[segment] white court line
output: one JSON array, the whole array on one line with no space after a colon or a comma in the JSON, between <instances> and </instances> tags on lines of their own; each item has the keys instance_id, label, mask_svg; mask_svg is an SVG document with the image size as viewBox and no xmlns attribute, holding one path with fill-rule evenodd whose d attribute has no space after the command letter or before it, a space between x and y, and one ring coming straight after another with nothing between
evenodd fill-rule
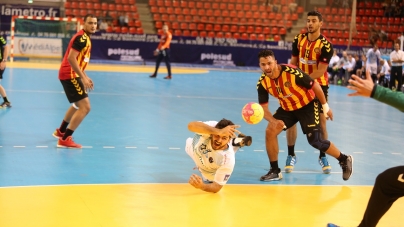
<instances>
[{"instance_id":1,"label":"white court line","mask_svg":"<svg viewBox=\"0 0 404 227\"><path fill-rule=\"evenodd\" d=\"M295 152L300 153L304 153L305 151L296 150Z\"/></svg>"},{"instance_id":2,"label":"white court line","mask_svg":"<svg viewBox=\"0 0 404 227\"><path fill-rule=\"evenodd\" d=\"M264 150L254 150L252 151L259 152L264 152Z\"/></svg>"},{"instance_id":3,"label":"white court line","mask_svg":"<svg viewBox=\"0 0 404 227\"><path fill-rule=\"evenodd\" d=\"M25 146L12 146L15 148L25 148Z\"/></svg>"},{"instance_id":4,"label":"white court line","mask_svg":"<svg viewBox=\"0 0 404 227\"><path fill-rule=\"evenodd\" d=\"M94 148L91 146L82 146L82 148Z\"/></svg>"},{"instance_id":5,"label":"white court line","mask_svg":"<svg viewBox=\"0 0 404 227\"><path fill-rule=\"evenodd\" d=\"M397 155L401 155L401 153L392 153L390 154Z\"/></svg>"},{"instance_id":6,"label":"white court line","mask_svg":"<svg viewBox=\"0 0 404 227\"><path fill-rule=\"evenodd\" d=\"M352 152L355 154L363 154L363 152Z\"/></svg>"},{"instance_id":7,"label":"white court line","mask_svg":"<svg viewBox=\"0 0 404 227\"><path fill-rule=\"evenodd\" d=\"M314 153L318 153L317 154L321 152L319 150L315 150Z\"/></svg>"},{"instance_id":8,"label":"white court line","mask_svg":"<svg viewBox=\"0 0 404 227\"><path fill-rule=\"evenodd\" d=\"M137 147L132 146L128 146L124 148L131 149L136 149Z\"/></svg>"},{"instance_id":9,"label":"white court line","mask_svg":"<svg viewBox=\"0 0 404 227\"><path fill-rule=\"evenodd\" d=\"M384 154L380 152L373 152L373 154L378 155Z\"/></svg>"},{"instance_id":10,"label":"white court line","mask_svg":"<svg viewBox=\"0 0 404 227\"><path fill-rule=\"evenodd\" d=\"M147 147L147 149L158 149L158 147Z\"/></svg>"},{"instance_id":11,"label":"white court line","mask_svg":"<svg viewBox=\"0 0 404 227\"><path fill-rule=\"evenodd\" d=\"M108 149L112 149L116 147L112 146L103 146L103 148Z\"/></svg>"},{"instance_id":12,"label":"white court line","mask_svg":"<svg viewBox=\"0 0 404 227\"><path fill-rule=\"evenodd\" d=\"M1 146L0 146L1 149L3 147Z\"/></svg>"},{"instance_id":13,"label":"white court line","mask_svg":"<svg viewBox=\"0 0 404 227\"><path fill-rule=\"evenodd\" d=\"M180 150L182 148L169 147L170 150Z\"/></svg>"},{"instance_id":14,"label":"white court line","mask_svg":"<svg viewBox=\"0 0 404 227\"><path fill-rule=\"evenodd\" d=\"M279 152L286 152L283 150L279 150Z\"/></svg>"},{"instance_id":15,"label":"white court line","mask_svg":"<svg viewBox=\"0 0 404 227\"><path fill-rule=\"evenodd\" d=\"M47 148L49 146L35 146L38 148Z\"/></svg>"}]
</instances>

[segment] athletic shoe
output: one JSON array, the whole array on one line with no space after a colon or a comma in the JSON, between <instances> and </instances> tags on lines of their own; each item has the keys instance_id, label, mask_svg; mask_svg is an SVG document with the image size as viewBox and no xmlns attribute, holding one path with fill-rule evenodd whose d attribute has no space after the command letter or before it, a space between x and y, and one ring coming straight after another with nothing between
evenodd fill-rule
<instances>
[{"instance_id":1,"label":"athletic shoe","mask_svg":"<svg viewBox=\"0 0 404 227\"><path fill-rule=\"evenodd\" d=\"M165 79L169 79L169 80L173 78L169 75L163 78Z\"/></svg>"},{"instance_id":2,"label":"athletic shoe","mask_svg":"<svg viewBox=\"0 0 404 227\"><path fill-rule=\"evenodd\" d=\"M341 227L334 224L330 223L329 223L328 222L327 227Z\"/></svg>"},{"instance_id":3,"label":"athletic shoe","mask_svg":"<svg viewBox=\"0 0 404 227\"><path fill-rule=\"evenodd\" d=\"M58 138L58 139L63 137L64 135L64 133L63 133L57 128L52 135L53 137Z\"/></svg>"},{"instance_id":4,"label":"athletic shoe","mask_svg":"<svg viewBox=\"0 0 404 227\"><path fill-rule=\"evenodd\" d=\"M155 74L153 74L148 77L152 78L156 78L158 76Z\"/></svg>"},{"instance_id":5,"label":"athletic shoe","mask_svg":"<svg viewBox=\"0 0 404 227\"><path fill-rule=\"evenodd\" d=\"M0 105L0 109L1 108L11 107L11 103L9 102L4 102Z\"/></svg>"},{"instance_id":6,"label":"athletic shoe","mask_svg":"<svg viewBox=\"0 0 404 227\"><path fill-rule=\"evenodd\" d=\"M339 162L339 163L341 167L343 172L342 177L343 175L343 180L347 181L349 179L353 172L353 165L352 167L353 161L353 157L350 155L348 155L346 160L342 162Z\"/></svg>"},{"instance_id":7,"label":"athletic shoe","mask_svg":"<svg viewBox=\"0 0 404 227\"><path fill-rule=\"evenodd\" d=\"M65 139L67 140L63 140L62 138L59 138L57 145L58 148L70 148L79 149L83 147L79 144L77 144L73 141L72 136L69 136Z\"/></svg>"},{"instance_id":8,"label":"athletic shoe","mask_svg":"<svg viewBox=\"0 0 404 227\"><path fill-rule=\"evenodd\" d=\"M288 155L287 158L285 168L285 172L288 173L292 172L294 168L294 166L297 162L297 157L295 156Z\"/></svg>"},{"instance_id":9,"label":"athletic shoe","mask_svg":"<svg viewBox=\"0 0 404 227\"><path fill-rule=\"evenodd\" d=\"M237 138L234 139L232 145L235 146L243 147L244 146L250 146L252 143L252 138L251 136L247 136L241 133L240 133Z\"/></svg>"},{"instance_id":10,"label":"athletic shoe","mask_svg":"<svg viewBox=\"0 0 404 227\"><path fill-rule=\"evenodd\" d=\"M265 175L261 176L260 181L277 181L282 179L283 178L280 169L279 169L276 171L271 168L269 172Z\"/></svg>"},{"instance_id":11,"label":"athletic shoe","mask_svg":"<svg viewBox=\"0 0 404 227\"><path fill-rule=\"evenodd\" d=\"M329 174L331 171L331 166L330 166L326 157L320 157L318 161L320 165L322 168L323 173L325 174Z\"/></svg>"}]
</instances>

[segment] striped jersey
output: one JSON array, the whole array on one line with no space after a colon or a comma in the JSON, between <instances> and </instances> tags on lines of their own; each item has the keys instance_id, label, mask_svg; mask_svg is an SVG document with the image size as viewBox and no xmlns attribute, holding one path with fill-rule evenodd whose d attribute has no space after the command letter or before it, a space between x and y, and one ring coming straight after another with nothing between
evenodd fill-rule
<instances>
[{"instance_id":1,"label":"striped jersey","mask_svg":"<svg viewBox=\"0 0 404 227\"><path fill-rule=\"evenodd\" d=\"M281 106L284 110L288 111L292 111L297 110L305 106L311 102L315 97L314 91L311 89L315 82L309 75L303 72L297 67L292 65L280 64L281 68L279 77L275 79L271 79L263 74L261 76L257 84L258 98L260 104L268 103L269 99L269 94L278 99Z\"/></svg>"},{"instance_id":2,"label":"striped jersey","mask_svg":"<svg viewBox=\"0 0 404 227\"><path fill-rule=\"evenodd\" d=\"M74 71L70 64L68 60L68 56L71 50L79 52L77 59L79 66L82 71L84 71L89 62L90 58L91 50L91 42L90 37L86 34L84 30L81 30L72 37L68 46L59 70L59 78L60 80L64 80L79 77Z\"/></svg>"},{"instance_id":3,"label":"striped jersey","mask_svg":"<svg viewBox=\"0 0 404 227\"><path fill-rule=\"evenodd\" d=\"M0 54L0 60L3 60L4 49L7 44L6 38L5 40L1 35L0 37L0 49L1 47Z\"/></svg>"},{"instance_id":4,"label":"striped jersey","mask_svg":"<svg viewBox=\"0 0 404 227\"><path fill-rule=\"evenodd\" d=\"M333 55L333 47L331 43L321 34L315 41L308 41L308 33L303 34L299 34L295 36L294 41L292 47L292 56L297 57L298 59L298 66L301 70L309 75L318 69L318 65L321 63L328 65ZM328 85L328 75L326 71L321 77L317 78L317 82L321 85L324 86Z\"/></svg>"}]
</instances>

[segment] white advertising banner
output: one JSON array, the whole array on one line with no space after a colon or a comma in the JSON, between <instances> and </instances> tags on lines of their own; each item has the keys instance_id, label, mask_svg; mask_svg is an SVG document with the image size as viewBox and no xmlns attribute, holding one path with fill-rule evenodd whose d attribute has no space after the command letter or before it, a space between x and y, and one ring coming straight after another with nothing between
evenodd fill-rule
<instances>
[{"instance_id":1,"label":"white advertising banner","mask_svg":"<svg viewBox=\"0 0 404 227\"><path fill-rule=\"evenodd\" d=\"M27 57L48 58L62 58L62 39L43 38L21 37L14 37L14 56L19 57Z\"/></svg>"}]
</instances>

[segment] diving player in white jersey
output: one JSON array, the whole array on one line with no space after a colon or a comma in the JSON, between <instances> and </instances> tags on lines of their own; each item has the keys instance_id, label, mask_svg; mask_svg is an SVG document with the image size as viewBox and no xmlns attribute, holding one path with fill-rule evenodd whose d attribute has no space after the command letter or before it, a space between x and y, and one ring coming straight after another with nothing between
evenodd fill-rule
<instances>
[{"instance_id":1,"label":"diving player in white jersey","mask_svg":"<svg viewBox=\"0 0 404 227\"><path fill-rule=\"evenodd\" d=\"M378 48L377 44L374 44L373 48L369 49L366 55L367 60L366 63L366 70L370 70L371 74L371 77L374 83L376 83L377 77L377 71L378 61L382 59L381 56L381 54Z\"/></svg>"},{"instance_id":2,"label":"diving player in white jersey","mask_svg":"<svg viewBox=\"0 0 404 227\"><path fill-rule=\"evenodd\" d=\"M191 122L187 125L189 130L195 133L195 137L186 139L186 145L185 149L187 154L193 159L198 169L202 175L202 178L195 174L190 176L189 183L196 188L204 191L217 193L227 182L233 171L235 163L235 152L241 147L245 145L250 146L252 142L252 137L241 134L236 128L241 127L226 119L222 119L221 121ZM238 138L235 138L237 133L239 133Z\"/></svg>"}]
</instances>

